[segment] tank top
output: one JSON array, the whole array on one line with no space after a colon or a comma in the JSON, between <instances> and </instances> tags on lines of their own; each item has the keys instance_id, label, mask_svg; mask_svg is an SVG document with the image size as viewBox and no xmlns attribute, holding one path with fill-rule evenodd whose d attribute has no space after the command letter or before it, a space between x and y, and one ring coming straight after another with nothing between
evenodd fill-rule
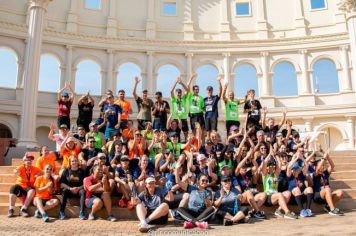
<instances>
[{"instance_id":1,"label":"tank top","mask_svg":"<svg viewBox=\"0 0 356 236\"><path fill-rule=\"evenodd\" d=\"M264 192L268 195L271 195L277 192L278 192L278 178L277 178L274 173L272 176L268 173L265 177L263 183Z\"/></svg>"},{"instance_id":2,"label":"tank top","mask_svg":"<svg viewBox=\"0 0 356 236\"><path fill-rule=\"evenodd\" d=\"M227 101L225 106L226 114L225 116L227 121L238 121L240 120L239 116L238 105L239 105L238 101Z\"/></svg>"}]
</instances>

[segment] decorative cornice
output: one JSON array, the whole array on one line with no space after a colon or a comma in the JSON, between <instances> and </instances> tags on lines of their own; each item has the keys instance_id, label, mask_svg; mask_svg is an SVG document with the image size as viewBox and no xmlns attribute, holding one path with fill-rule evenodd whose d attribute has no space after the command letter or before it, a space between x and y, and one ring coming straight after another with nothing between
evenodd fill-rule
<instances>
[{"instance_id":1,"label":"decorative cornice","mask_svg":"<svg viewBox=\"0 0 356 236\"><path fill-rule=\"evenodd\" d=\"M341 10L345 12L355 12L356 10L356 0L340 0L339 5L338 3L339 9L340 10Z\"/></svg>"}]
</instances>

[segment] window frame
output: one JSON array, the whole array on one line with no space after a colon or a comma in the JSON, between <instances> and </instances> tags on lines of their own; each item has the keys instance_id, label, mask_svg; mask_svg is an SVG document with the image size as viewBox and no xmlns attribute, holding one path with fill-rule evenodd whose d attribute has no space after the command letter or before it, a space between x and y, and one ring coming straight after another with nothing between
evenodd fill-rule
<instances>
[{"instance_id":1,"label":"window frame","mask_svg":"<svg viewBox=\"0 0 356 236\"><path fill-rule=\"evenodd\" d=\"M312 5L313 0L309 0L310 6L310 11L313 11L311 12L315 11L319 11L326 10L328 9L328 5L327 0L323 0L324 2L324 7L322 8L313 8Z\"/></svg>"},{"instance_id":2,"label":"window frame","mask_svg":"<svg viewBox=\"0 0 356 236\"><path fill-rule=\"evenodd\" d=\"M235 17L251 17L252 15L252 6L251 1L237 1L239 2L235 2L234 5ZM237 11L237 8L238 4L247 4L248 6L249 13L247 14L239 15Z\"/></svg>"},{"instance_id":3,"label":"window frame","mask_svg":"<svg viewBox=\"0 0 356 236\"><path fill-rule=\"evenodd\" d=\"M178 2L173 0L162 0L161 3L160 11L160 15L164 17L177 17L178 15ZM165 4L170 4L175 5L175 14L169 15L171 14L165 14L164 12L164 8Z\"/></svg>"},{"instance_id":4,"label":"window frame","mask_svg":"<svg viewBox=\"0 0 356 236\"><path fill-rule=\"evenodd\" d=\"M101 11L102 9L102 4L103 4L102 0L96 0L99 1L99 8L95 8L89 7L87 5L88 0L84 0L84 8L87 10L97 11Z\"/></svg>"}]
</instances>

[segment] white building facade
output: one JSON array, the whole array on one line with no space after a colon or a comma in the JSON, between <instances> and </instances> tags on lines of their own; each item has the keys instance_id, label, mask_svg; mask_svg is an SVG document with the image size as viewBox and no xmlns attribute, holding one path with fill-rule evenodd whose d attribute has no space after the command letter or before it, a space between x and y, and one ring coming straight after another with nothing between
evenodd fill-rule
<instances>
[{"instance_id":1,"label":"white building facade","mask_svg":"<svg viewBox=\"0 0 356 236\"><path fill-rule=\"evenodd\" d=\"M16 86L12 88L0 87L0 125L9 129L13 137L18 139L20 145L49 144L47 136L51 122L56 120L57 111L56 94L52 92L38 92L39 63L41 55L49 54L56 58L60 65L60 88L68 79L75 87L77 67L80 62L87 59L94 61L100 66L101 81L100 86L102 95L108 89L117 90L117 74L120 66L128 62L136 64L141 69L142 88L146 88L152 95L156 90L159 67L169 64L175 66L186 80L202 66L207 64L215 66L219 73L223 74L230 89L234 88L236 68L244 64L252 65L256 71L260 103L269 108L269 116L278 117L285 106L288 110L288 116L300 131L325 131L329 136L328 140L319 140L335 150L355 149L356 95L356 0L267 0L80 0L2 0L0 7L0 48L13 52L17 61L17 71ZM313 81L313 65L320 59L327 59L334 63L337 73L339 89L338 93L322 94L315 93ZM297 96L274 96L272 89L273 68L280 62L287 62L294 66L297 82ZM224 128L224 109L221 103L220 124ZM74 124L77 110L74 104L72 114ZM137 109L131 97L135 114ZM96 107L94 116L98 116L98 108ZM100 96L95 97L99 102Z\"/></svg>"}]
</instances>

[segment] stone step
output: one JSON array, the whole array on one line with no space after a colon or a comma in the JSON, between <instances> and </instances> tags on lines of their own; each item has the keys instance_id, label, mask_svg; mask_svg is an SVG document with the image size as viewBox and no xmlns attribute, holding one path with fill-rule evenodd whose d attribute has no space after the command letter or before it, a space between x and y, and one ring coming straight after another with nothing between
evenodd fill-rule
<instances>
[{"instance_id":1,"label":"stone step","mask_svg":"<svg viewBox=\"0 0 356 236\"><path fill-rule=\"evenodd\" d=\"M347 198L351 198L356 200L356 189L341 189L343 190L345 194L344 197Z\"/></svg>"},{"instance_id":2,"label":"stone step","mask_svg":"<svg viewBox=\"0 0 356 236\"><path fill-rule=\"evenodd\" d=\"M17 177L16 178L15 174L0 174L0 183L15 183L15 181Z\"/></svg>"},{"instance_id":3,"label":"stone step","mask_svg":"<svg viewBox=\"0 0 356 236\"><path fill-rule=\"evenodd\" d=\"M23 165L23 163L22 159L12 159L12 163L11 165L15 167L20 166L18 165ZM61 165L61 160L57 160L56 163L59 168ZM35 162L36 164L36 159L32 162L34 166Z\"/></svg>"},{"instance_id":4,"label":"stone step","mask_svg":"<svg viewBox=\"0 0 356 236\"><path fill-rule=\"evenodd\" d=\"M352 170L356 170L356 160L355 162L347 163L341 163L335 164L334 172L335 171L343 171Z\"/></svg>"},{"instance_id":5,"label":"stone step","mask_svg":"<svg viewBox=\"0 0 356 236\"><path fill-rule=\"evenodd\" d=\"M348 170L344 171L339 171L333 172L331 176L332 176L332 178L336 180L339 179L356 179L356 170Z\"/></svg>"},{"instance_id":6,"label":"stone step","mask_svg":"<svg viewBox=\"0 0 356 236\"><path fill-rule=\"evenodd\" d=\"M0 183L0 192L9 192L11 186L15 184L13 183Z\"/></svg>"},{"instance_id":7,"label":"stone step","mask_svg":"<svg viewBox=\"0 0 356 236\"><path fill-rule=\"evenodd\" d=\"M14 173L14 169L18 168L16 167L18 166L0 166L0 174L12 174ZM56 165L56 173L58 169L58 171L59 171L61 167L60 165Z\"/></svg>"},{"instance_id":8,"label":"stone step","mask_svg":"<svg viewBox=\"0 0 356 236\"><path fill-rule=\"evenodd\" d=\"M348 163L356 163L356 156L352 156L347 157L332 157L332 159L335 164L336 165Z\"/></svg>"},{"instance_id":9,"label":"stone step","mask_svg":"<svg viewBox=\"0 0 356 236\"><path fill-rule=\"evenodd\" d=\"M337 180L330 180L330 184L333 190L334 189L356 189L356 179L339 179Z\"/></svg>"},{"instance_id":10,"label":"stone step","mask_svg":"<svg viewBox=\"0 0 356 236\"><path fill-rule=\"evenodd\" d=\"M344 151L331 151L330 154L332 156L356 156L356 151L350 150L346 150Z\"/></svg>"}]
</instances>

